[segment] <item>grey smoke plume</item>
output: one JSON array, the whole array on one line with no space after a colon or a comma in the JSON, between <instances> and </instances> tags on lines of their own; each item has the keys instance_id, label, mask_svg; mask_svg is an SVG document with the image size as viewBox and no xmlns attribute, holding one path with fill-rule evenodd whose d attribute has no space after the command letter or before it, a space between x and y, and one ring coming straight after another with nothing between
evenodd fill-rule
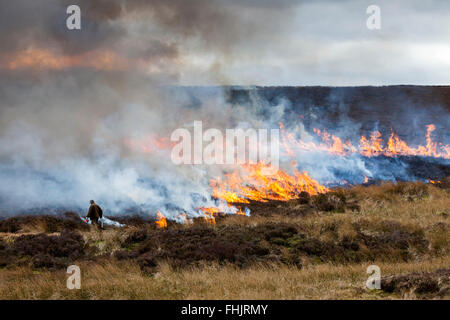
<instances>
[{"instance_id":1,"label":"grey smoke plume","mask_svg":"<svg viewBox=\"0 0 450 320\"><path fill-rule=\"evenodd\" d=\"M129 147L125 141L153 135L167 138L175 128L191 126L194 120L203 120L208 127L221 129L241 127L277 128L280 121L284 121L288 129L303 139L312 139L309 128L305 128L289 99L283 97L274 103L250 90L250 103L229 100L225 89L218 87L200 88L194 95L184 90L172 90L171 85L201 83L211 85L264 83L274 85L289 83L299 84L353 82L363 83L418 82L425 69L439 81L448 80L445 70L448 54L412 69L405 57L423 63L423 55L407 50L420 39L419 49L430 40L435 48L446 49L448 44L437 41L448 38L448 30L438 31L439 21L447 21L448 7L444 5L417 13L412 6L401 11L399 23L389 19L379 37L367 33L364 24L365 5L348 0L338 7L332 1L182 0L129 1L119 0L76 0L82 9L82 32L69 32L65 26L66 6L75 2L54 0L36 1L0 1L0 212L4 214L61 208L84 211L92 197L103 205L109 213L119 214L128 211L154 214L158 209L174 220L182 210L194 216L198 207L211 205L209 180L221 174L223 167L175 166L158 152L143 153ZM297 154L298 166L323 183L342 179L335 171L344 171L358 177L375 175L374 168L367 168L360 157L336 158L326 154ZM418 31L415 38L403 25L414 28L425 24L405 23L405 16L413 16L430 25L430 32ZM341 118L342 134L349 135L361 129L357 121ZM443 124L448 118L446 111L437 106L425 115L439 114ZM321 123L321 115L315 108L307 113ZM396 13L399 8L390 4L387 10ZM343 115L349 103L339 104ZM364 39L370 39L368 47L359 44ZM423 124L415 119L414 129ZM389 30L397 30L390 39ZM331 97L331 105L340 99Z\"/></svg>"},{"instance_id":2,"label":"grey smoke plume","mask_svg":"<svg viewBox=\"0 0 450 320\"><path fill-rule=\"evenodd\" d=\"M2 110L0 137L0 175L2 182L0 189L1 210L5 215L23 212L52 210L61 208L83 211L91 198L105 206L106 211L111 214L120 214L136 212L153 215L160 209L168 218L175 219L182 211L192 216L198 215L198 208L217 204L211 198L209 180L221 174L222 168L203 166L176 166L170 160L170 150L163 154L156 151L148 153L128 147L127 141L143 139L150 135L168 139L172 131L182 126L188 128L196 120L203 120L208 127L223 129L238 127L245 120L249 127L263 128L271 124L256 114L261 113L262 104L251 107L228 104L220 88L208 88L197 104L192 105L185 92L147 82L143 79L129 78L126 84L118 88L116 82L100 81L101 76L82 72L70 74L58 74L41 82L18 79L17 83L1 90L4 103ZM281 114L277 108L273 108L274 117L278 121Z\"/></svg>"},{"instance_id":3,"label":"grey smoke plume","mask_svg":"<svg viewBox=\"0 0 450 320\"><path fill-rule=\"evenodd\" d=\"M185 212L191 217L199 215L198 208L217 205L211 197L209 181L234 167L175 165L170 161L169 150L152 150L143 152L137 148L131 148L127 141L143 141L148 137L169 138L171 132L180 127L190 128L195 120L202 120L207 128L227 129L240 127L261 128L277 128L280 122L285 123L287 130L303 141L320 142L298 117L299 113L318 120L314 123L333 129L337 136L359 138L362 124L352 120L343 106L338 108L342 113L337 124L325 116L332 108L315 108L306 102L310 109L297 111L289 100L284 98L274 101L268 100L251 88L244 88L248 95L247 101L230 100L229 88L211 87L186 89L149 85L142 79L129 77L126 84L106 81L99 82L99 74L91 77L84 72L69 76L60 74L41 82L25 82L2 91L5 106L2 110L0 137L0 201L3 214L23 212L52 210L60 208L83 211L92 198L104 206L108 214L139 213L153 215L159 210L170 219L180 219L179 214ZM360 183L364 177L392 180L397 176L411 178L401 162L382 168L384 164L369 167L359 154L343 157L321 152L299 151L292 157L283 156L281 167L289 172L291 160L296 160L298 169L307 171L313 178L324 184L336 184L345 179L349 182ZM449 115L441 108L443 120Z\"/></svg>"}]
</instances>

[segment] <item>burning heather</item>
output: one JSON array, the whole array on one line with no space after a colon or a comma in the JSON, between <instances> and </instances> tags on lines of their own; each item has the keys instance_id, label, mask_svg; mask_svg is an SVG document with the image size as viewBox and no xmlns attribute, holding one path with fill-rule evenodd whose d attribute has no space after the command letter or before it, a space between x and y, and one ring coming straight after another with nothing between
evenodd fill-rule
<instances>
[{"instance_id":1,"label":"burning heather","mask_svg":"<svg viewBox=\"0 0 450 320\"><path fill-rule=\"evenodd\" d=\"M271 200L286 201L298 198L302 192L315 195L329 191L332 185L348 185L356 183L362 183L366 184L374 180L392 180L392 177L384 177L382 171L377 168L371 168L364 163L372 158L381 160L375 160L375 164L391 158L401 159L399 164L405 164L404 158L413 159L423 158L424 163L442 159L445 164L450 156L450 150L449 146L434 141L432 135L436 128L434 125L426 125L425 145L410 146L395 133L392 129L388 139L383 139L380 131L373 131L368 138L363 134L358 140L359 144L352 144L350 139L345 141L323 129L314 128L313 133L319 138L320 142L312 140L307 142L301 138L296 138L294 132L286 129L283 123L279 123L282 135L281 148L286 169L270 170L272 166L261 161L254 164L242 164L237 166L229 172L223 172L220 176L210 179L209 184L211 188L210 198L217 202L217 206L201 207L196 209L208 223L215 224L215 217L224 213L228 214L249 215L250 210L244 206L252 201L266 202ZM157 154L164 157L168 157L171 147L175 144L166 139L152 135L140 140L126 140L126 144L131 148L145 154ZM345 177L331 174L327 179L314 179L308 171L298 171L302 166L302 158L308 160L316 158L318 153L321 163L326 164L332 171L337 169L341 162L347 172ZM354 160L364 161L360 173L354 173L360 170L351 167ZM406 178L398 180L420 180L434 182L431 178L415 178L413 173ZM315 175L320 163L311 166L310 172ZM393 163L391 170L395 171L400 167ZM157 215L158 225L162 214L158 211ZM338 163L332 163L334 158Z\"/></svg>"},{"instance_id":2,"label":"burning heather","mask_svg":"<svg viewBox=\"0 0 450 320\"><path fill-rule=\"evenodd\" d=\"M432 124L426 126L426 145L420 145L416 147L411 147L397 135L392 131L387 141L383 141L382 134L378 131L373 131L368 138L363 135L359 141L359 145L354 146L350 140L343 142L339 137L329 134L326 129L322 130L314 128L313 130L321 139L323 143L307 142L295 138L292 133L288 133L281 122L280 127L283 133L283 146L288 155L293 155L295 149L310 151L321 151L342 156L358 153L366 157L381 156L391 157L400 156L420 156L437 158L450 159L450 145L433 141L432 134L436 127Z\"/></svg>"},{"instance_id":3,"label":"burning heather","mask_svg":"<svg viewBox=\"0 0 450 320\"><path fill-rule=\"evenodd\" d=\"M156 217L157 220L155 221L156 225L160 228L166 228L167 226L167 221L165 217L158 211Z\"/></svg>"},{"instance_id":4,"label":"burning heather","mask_svg":"<svg viewBox=\"0 0 450 320\"><path fill-rule=\"evenodd\" d=\"M1 142L0 173L3 182L0 188L1 212L5 215L33 212L40 213L59 212L69 210L84 214L89 199L94 198L109 216L137 214L151 217L159 228L166 228L168 222L189 223L198 217L210 224L215 224L218 217L225 215L251 216L251 204L255 202L290 201L306 193L312 196L327 193L335 187L377 183L379 181L440 181L450 174L448 135L443 124L448 118L448 112L443 109L436 109L435 105L445 105L445 100L430 102L420 96L414 98L422 104L414 106L423 117L414 121L412 126L405 125L404 117L410 117L408 112L396 114L395 119L383 118L386 112L382 102L378 104L373 101L373 96L386 89L376 88L360 102L368 101L374 107L368 108L348 100L345 96L355 94L349 90L339 102L334 94L327 92L328 101L323 100L323 88L210 88L160 88L148 91L147 100L154 102L151 109L141 101L131 104L123 100L112 109L107 108L93 120L96 131L85 131L83 122L71 124L66 132L60 132L60 126L35 123L13 122L5 127ZM279 130L279 165L276 167L260 158L255 162L248 158L235 163L211 164L210 160L217 158L217 151L224 151L224 160L230 152L234 157L237 150L228 150L226 132L230 129L246 133L250 130ZM176 164L172 161L173 151L179 142L171 140L171 134L178 128L194 133L189 141L192 153L193 164ZM243 144L246 156L262 146L259 140L255 144L247 134ZM195 144L195 123L200 120L203 124L204 134L199 143ZM209 140L207 132L224 133L220 140ZM293 91L314 98L293 98ZM84 132L80 139L75 139L69 132ZM334 110L337 103L349 106L342 110ZM46 139L53 135L60 137L52 142ZM446 91L436 93L436 97L445 97ZM215 146L213 154L206 152L210 146ZM407 93L397 93L389 96L401 96ZM356 92L366 90L355 88Z\"/></svg>"},{"instance_id":5,"label":"burning heather","mask_svg":"<svg viewBox=\"0 0 450 320\"><path fill-rule=\"evenodd\" d=\"M235 202L246 203L250 200L260 201L264 202L268 200L280 200L285 201L297 198L301 192L306 192L311 195L327 192L327 188L321 185L316 181L308 176L308 172L298 172L295 162L292 164L294 173L290 175L280 169L274 174L270 175L264 173L262 169L267 168L267 165L260 163L253 165L246 165L242 166L241 170L237 170L230 174L226 174L223 180L219 178L210 182L213 190L213 197L219 198L231 203Z\"/></svg>"}]
</instances>

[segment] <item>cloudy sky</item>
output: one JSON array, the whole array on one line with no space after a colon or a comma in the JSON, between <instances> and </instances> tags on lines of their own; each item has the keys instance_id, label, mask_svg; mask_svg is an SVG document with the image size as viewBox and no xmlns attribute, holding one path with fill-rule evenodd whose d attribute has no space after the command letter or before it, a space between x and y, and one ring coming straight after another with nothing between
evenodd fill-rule
<instances>
[{"instance_id":1,"label":"cloudy sky","mask_svg":"<svg viewBox=\"0 0 450 320\"><path fill-rule=\"evenodd\" d=\"M12 1L0 0L0 72L2 76L52 75L63 72L84 70L110 74L121 73L135 74L164 83L187 85L376 85L399 84L450 84L450 3L446 0L345 0L341 1L283 0L278 1L266 0L81 0L18 0ZM69 4L78 4L81 9L81 30L67 30L66 25L66 9ZM370 30L366 27L367 7L373 3L381 8L381 30Z\"/></svg>"}]
</instances>

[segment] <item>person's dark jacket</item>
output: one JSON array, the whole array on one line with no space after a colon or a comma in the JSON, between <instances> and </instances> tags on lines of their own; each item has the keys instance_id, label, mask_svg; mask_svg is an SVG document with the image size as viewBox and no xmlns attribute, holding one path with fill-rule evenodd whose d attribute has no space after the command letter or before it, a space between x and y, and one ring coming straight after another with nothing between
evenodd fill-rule
<instances>
[{"instance_id":1,"label":"person's dark jacket","mask_svg":"<svg viewBox=\"0 0 450 320\"><path fill-rule=\"evenodd\" d=\"M100 218L102 218L103 214L101 207L96 204L91 204L89 209L87 217L95 221L99 219Z\"/></svg>"}]
</instances>

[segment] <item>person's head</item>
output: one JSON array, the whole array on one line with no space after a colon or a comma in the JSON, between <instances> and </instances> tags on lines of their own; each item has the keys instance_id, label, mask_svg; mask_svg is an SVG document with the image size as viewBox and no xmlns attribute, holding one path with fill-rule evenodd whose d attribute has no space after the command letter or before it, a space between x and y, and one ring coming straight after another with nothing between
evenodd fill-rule
<instances>
[{"instance_id":1,"label":"person's head","mask_svg":"<svg viewBox=\"0 0 450 320\"><path fill-rule=\"evenodd\" d=\"M90 200L90 204L93 205L91 204L95 204L94 200Z\"/></svg>"}]
</instances>

